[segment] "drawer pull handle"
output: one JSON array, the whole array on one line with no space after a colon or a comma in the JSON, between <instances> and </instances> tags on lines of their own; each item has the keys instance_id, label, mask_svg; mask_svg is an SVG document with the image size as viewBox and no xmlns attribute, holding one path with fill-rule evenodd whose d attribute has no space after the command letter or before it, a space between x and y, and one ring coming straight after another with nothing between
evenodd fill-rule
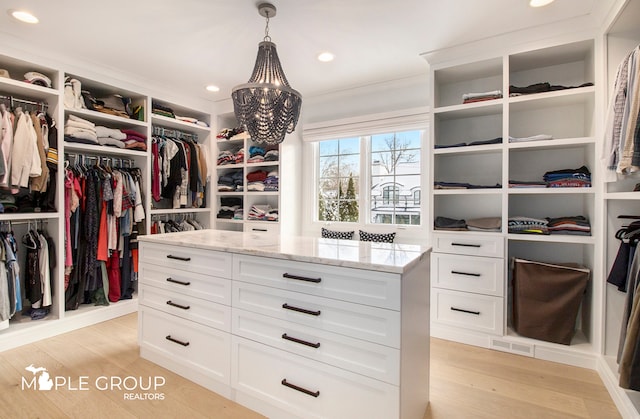
<instances>
[{"instance_id":1,"label":"drawer pull handle","mask_svg":"<svg viewBox=\"0 0 640 419\"><path fill-rule=\"evenodd\" d=\"M322 312L320 310L316 311L314 311L289 305L285 302L282 306L282 308L289 310L298 312L315 316L319 316Z\"/></svg>"},{"instance_id":2,"label":"drawer pull handle","mask_svg":"<svg viewBox=\"0 0 640 419\"><path fill-rule=\"evenodd\" d=\"M451 310L454 311L466 313L476 315L480 315L480 312L478 311L472 311L458 308L454 307L450 307Z\"/></svg>"},{"instance_id":3,"label":"drawer pull handle","mask_svg":"<svg viewBox=\"0 0 640 419\"><path fill-rule=\"evenodd\" d=\"M452 269L451 274L463 275L467 276L480 277L481 275L482 274L474 273L470 273L459 271L453 271Z\"/></svg>"},{"instance_id":4,"label":"drawer pull handle","mask_svg":"<svg viewBox=\"0 0 640 419\"><path fill-rule=\"evenodd\" d=\"M453 241L452 246L456 246L469 247L479 248L482 246L478 244L459 243L454 242Z\"/></svg>"},{"instance_id":5,"label":"drawer pull handle","mask_svg":"<svg viewBox=\"0 0 640 419\"><path fill-rule=\"evenodd\" d=\"M189 345L191 343L187 342L181 341L177 339L171 337L171 335L167 335L165 339L175 343L176 343L185 347Z\"/></svg>"},{"instance_id":6,"label":"drawer pull handle","mask_svg":"<svg viewBox=\"0 0 640 419\"><path fill-rule=\"evenodd\" d=\"M289 336L285 333L283 334L282 335L282 339L288 340L297 343L315 348L319 348L321 344L319 342L317 343L313 343L296 338Z\"/></svg>"},{"instance_id":7,"label":"drawer pull handle","mask_svg":"<svg viewBox=\"0 0 640 419\"><path fill-rule=\"evenodd\" d=\"M316 283L320 283L321 282L321 278L312 278L285 273L281 276L283 276L283 278L293 279L303 281Z\"/></svg>"},{"instance_id":8,"label":"drawer pull handle","mask_svg":"<svg viewBox=\"0 0 640 419\"><path fill-rule=\"evenodd\" d=\"M320 391L316 391L314 392L298 386L287 382L286 378L281 381L281 384L285 386L293 389L303 393L314 397L318 397L320 395Z\"/></svg>"},{"instance_id":9,"label":"drawer pull handle","mask_svg":"<svg viewBox=\"0 0 640 419\"><path fill-rule=\"evenodd\" d=\"M185 286L189 286L190 284L190 282L187 282L178 280L171 278L166 278L166 281L169 282Z\"/></svg>"},{"instance_id":10,"label":"drawer pull handle","mask_svg":"<svg viewBox=\"0 0 640 419\"><path fill-rule=\"evenodd\" d=\"M172 255L167 255L166 257L170 259L173 259L187 262L191 260L191 258L189 257L184 257Z\"/></svg>"},{"instance_id":11,"label":"drawer pull handle","mask_svg":"<svg viewBox=\"0 0 640 419\"><path fill-rule=\"evenodd\" d=\"M189 310L190 308L190 306L186 306L175 303L174 303L170 300L166 302L166 304L171 306L185 310Z\"/></svg>"},{"instance_id":12,"label":"drawer pull handle","mask_svg":"<svg viewBox=\"0 0 640 419\"><path fill-rule=\"evenodd\" d=\"M259 228L252 228L252 231L262 232L266 232L268 231L267 229Z\"/></svg>"}]
</instances>

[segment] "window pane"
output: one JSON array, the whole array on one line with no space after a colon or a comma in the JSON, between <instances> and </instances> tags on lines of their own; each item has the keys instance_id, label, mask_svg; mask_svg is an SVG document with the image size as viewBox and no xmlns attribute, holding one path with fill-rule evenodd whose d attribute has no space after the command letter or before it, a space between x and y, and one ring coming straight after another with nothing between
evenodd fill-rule
<instances>
[{"instance_id":1,"label":"window pane","mask_svg":"<svg viewBox=\"0 0 640 419\"><path fill-rule=\"evenodd\" d=\"M332 156L328 157L320 157L319 162L319 176L323 178L330 177L336 177L339 175L338 166L338 156Z\"/></svg>"},{"instance_id":2,"label":"window pane","mask_svg":"<svg viewBox=\"0 0 640 419\"><path fill-rule=\"evenodd\" d=\"M357 200L341 200L339 203L339 207L340 221L347 222L357 222L359 218L359 208Z\"/></svg>"},{"instance_id":3,"label":"window pane","mask_svg":"<svg viewBox=\"0 0 640 419\"><path fill-rule=\"evenodd\" d=\"M360 150L360 138L355 137L353 138L348 138L339 140L339 154L343 155L348 154L359 154Z\"/></svg>"},{"instance_id":4,"label":"window pane","mask_svg":"<svg viewBox=\"0 0 640 419\"><path fill-rule=\"evenodd\" d=\"M359 192L359 179L354 177L350 177L346 178L340 178L340 183L342 187L342 194L343 192L342 199L358 199L359 195L358 190Z\"/></svg>"},{"instance_id":5,"label":"window pane","mask_svg":"<svg viewBox=\"0 0 640 419\"><path fill-rule=\"evenodd\" d=\"M319 220L324 221L339 221L338 200L320 199L318 207L319 211Z\"/></svg>"},{"instance_id":6,"label":"window pane","mask_svg":"<svg viewBox=\"0 0 640 419\"><path fill-rule=\"evenodd\" d=\"M333 155L337 155L338 153L338 140L330 140L328 141L323 141L319 143L319 155L322 156Z\"/></svg>"},{"instance_id":7,"label":"window pane","mask_svg":"<svg viewBox=\"0 0 640 419\"><path fill-rule=\"evenodd\" d=\"M421 131L408 131L395 133L376 135L371 137L370 203L371 207L370 220L375 223L414 224L420 224L420 203L421 173L422 169L420 159Z\"/></svg>"},{"instance_id":8,"label":"window pane","mask_svg":"<svg viewBox=\"0 0 640 419\"><path fill-rule=\"evenodd\" d=\"M339 161L339 176L344 177L348 177L349 175L358 176L360 171L360 157L358 153L354 155L347 155L345 156L341 155Z\"/></svg>"}]
</instances>

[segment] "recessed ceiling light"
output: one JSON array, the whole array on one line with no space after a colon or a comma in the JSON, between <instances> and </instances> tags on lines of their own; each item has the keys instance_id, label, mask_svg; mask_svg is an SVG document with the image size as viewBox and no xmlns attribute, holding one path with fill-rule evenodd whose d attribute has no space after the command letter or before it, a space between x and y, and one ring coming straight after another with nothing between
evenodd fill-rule
<instances>
[{"instance_id":1,"label":"recessed ceiling light","mask_svg":"<svg viewBox=\"0 0 640 419\"><path fill-rule=\"evenodd\" d=\"M553 2L555 0L530 0L530 3L529 3L531 7L540 7L545 6Z\"/></svg>"},{"instance_id":2,"label":"recessed ceiling light","mask_svg":"<svg viewBox=\"0 0 640 419\"><path fill-rule=\"evenodd\" d=\"M207 87L206 85L206 90L212 92L219 92L220 90L221 89L217 86L213 85L208 85Z\"/></svg>"},{"instance_id":3,"label":"recessed ceiling light","mask_svg":"<svg viewBox=\"0 0 640 419\"><path fill-rule=\"evenodd\" d=\"M329 52L324 52L320 54L317 57L319 61L324 62L328 62L333 61L334 57L335 58L334 54L333 54Z\"/></svg>"},{"instance_id":4,"label":"recessed ceiling light","mask_svg":"<svg viewBox=\"0 0 640 419\"><path fill-rule=\"evenodd\" d=\"M35 24L39 22L38 18L32 14L26 11L22 10L9 10L8 13L14 18L22 22L28 23Z\"/></svg>"}]
</instances>

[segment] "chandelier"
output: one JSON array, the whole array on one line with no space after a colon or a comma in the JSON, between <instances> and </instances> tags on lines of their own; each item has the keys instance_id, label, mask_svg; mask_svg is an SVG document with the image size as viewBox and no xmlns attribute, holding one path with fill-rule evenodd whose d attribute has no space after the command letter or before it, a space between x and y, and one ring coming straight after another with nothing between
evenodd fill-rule
<instances>
[{"instance_id":1,"label":"chandelier","mask_svg":"<svg viewBox=\"0 0 640 419\"><path fill-rule=\"evenodd\" d=\"M276 144L283 142L286 133L292 133L295 129L299 117L302 100L300 93L290 87L279 60L276 50L276 45L272 43L269 34L269 18L275 16L276 8L272 4L264 3L257 5L260 15L266 18L265 38L259 43L258 52L253 72L248 82L237 86L232 89L232 97L236 119L248 132L252 140L259 143Z\"/></svg>"}]
</instances>

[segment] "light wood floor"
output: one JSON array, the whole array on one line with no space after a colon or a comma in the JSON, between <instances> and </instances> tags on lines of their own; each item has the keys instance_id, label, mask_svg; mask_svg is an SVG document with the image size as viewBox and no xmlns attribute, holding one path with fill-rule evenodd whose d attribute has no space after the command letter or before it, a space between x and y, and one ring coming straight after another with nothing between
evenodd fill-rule
<instances>
[{"instance_id":1,"label":"light wood floor","mask_svg":"<svg viewBox=\"0 0 640 419\"><path fill-rule=\"evenodd\" d=\"M0 418L188 418L260 418L263 417L151 363L139 358L137 342L137 315L133 314L0 353ZM431 402L423 419L480 418L615 418L620 417L601 381L594 371L463 345L432 338L431 375ZM101 376L165 377L164 400L123 400L123 391L99 391L94 388L93 381ZM90 376L91 389L87 391L60 390L47 392L21 389L21 377L30 375L23 369L30 364L46 367L53 376L68 376L75 380L71 386L78 387L77 376Z\"/></svg>"}]
</instances>

